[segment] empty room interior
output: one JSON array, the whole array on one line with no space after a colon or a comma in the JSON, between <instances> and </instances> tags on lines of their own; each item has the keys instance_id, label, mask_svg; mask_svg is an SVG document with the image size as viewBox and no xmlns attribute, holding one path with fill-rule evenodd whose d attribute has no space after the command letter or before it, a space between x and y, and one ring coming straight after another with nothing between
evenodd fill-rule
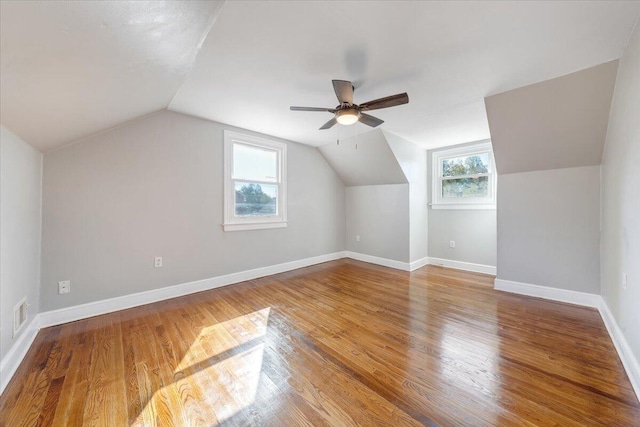
<instances>
[{"instance_id":1,"label":"empty room interior","mask_svg":"<svg viewBox=\"0 0 640 427\"><path fill-rule=\"evenodd\" d=\"M0 426L640 426L640 1L0 1Z\"/></svg>"}]
</instances>

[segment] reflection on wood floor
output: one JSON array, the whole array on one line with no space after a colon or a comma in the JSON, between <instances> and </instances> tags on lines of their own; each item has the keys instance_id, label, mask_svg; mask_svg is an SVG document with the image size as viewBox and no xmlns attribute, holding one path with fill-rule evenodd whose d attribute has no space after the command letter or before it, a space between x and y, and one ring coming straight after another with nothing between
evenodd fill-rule
<instances>
[{"instance_id":1,"label":"reflection on wood floor","mask_svg":"<svg viewBox=\"0 0 640 427\"><path fill-rule=\"evenodd\" d=\"M0 426L96 426L327 425L454 425L458 426L537 425L581 426L586 425L640 425L640 407L597 310L493 291L493 277L431 266L409 273L345 259L42 330L29 353L0 400Z\"/></svg>"}]
</instances>

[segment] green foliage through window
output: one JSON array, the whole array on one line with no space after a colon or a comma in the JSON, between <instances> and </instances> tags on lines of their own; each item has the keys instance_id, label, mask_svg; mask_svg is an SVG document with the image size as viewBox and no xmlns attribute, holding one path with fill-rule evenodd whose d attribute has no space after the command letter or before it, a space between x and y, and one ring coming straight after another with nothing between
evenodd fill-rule
<instances>
[{"instance_id":1,"label":"green foliage through window","mask_svg":"<svg viewBox=\"0 0 640 427\"><path fill-rule=\"evenodd\" d=\"M442 160L443 173L442 177L447 177L471 175L481 174L489 172L489 153L483 153L481 154Z\"/></svg>"},{"instance_id":2,"label":"green foliage through window","mask_svg":"<svg viewBox=\"0 0 640 427\"><path fill-rule=\"evenodd\" d=\"M238 216L269 216L277 214L277 185L265 185L257 184L235 183L235 214Z\"/></svg>"},{"instance_id":3,"label":"green foliage through window","mask_svg":"<svg viewBox=\"0 0 640 427\"><path fill-rule=\"evenodd\" d=\"M477 178L470 178L450 179L442 181L442 198L467 198L488 197L488 176L482 176Z\"/></svg>"}]
</instances>

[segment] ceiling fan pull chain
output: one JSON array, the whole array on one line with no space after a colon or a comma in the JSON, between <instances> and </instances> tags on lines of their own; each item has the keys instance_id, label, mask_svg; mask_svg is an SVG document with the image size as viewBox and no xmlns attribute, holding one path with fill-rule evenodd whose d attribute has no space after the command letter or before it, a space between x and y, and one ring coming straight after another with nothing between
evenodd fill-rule
<instances>
[{"instance_id":1,"label":"ceiling fan pull chain","mask_svg":"<svg viewBox=\"0 0 640 427\"><path fill-rule=\"evenodd\" d=\"M358 148L358 127L356 122L355 127L355 138L356 142L355 147L356 151Z\"/></svg>"}]
</instances>

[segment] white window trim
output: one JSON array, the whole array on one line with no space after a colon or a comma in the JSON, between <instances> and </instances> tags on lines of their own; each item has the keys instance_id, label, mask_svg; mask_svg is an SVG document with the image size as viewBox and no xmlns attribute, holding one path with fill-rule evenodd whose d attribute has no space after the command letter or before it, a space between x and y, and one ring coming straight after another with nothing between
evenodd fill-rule
<instances>
[{"instance_id":1,"label":"white window trim","mask_svg":"<svg viewBox=\"0 0 640 427\"><path fill-rule=\"evenodd\" d=\"M277 228L287 228L287 144L232 131L224 130L224 218L223 227L224 231L234 231ZM278 186L278 194L277 207L278 215L259 217L235 217L235 192L233 174L233 143L240 143L277 151L279 178L277 182ZM265 184L275 184L272 182L265 182ZM259 183L259 181L251 181Z\"/></svg>"},{"instance_id":2,"label":"white window trim","mask_svg":"<svg viewBox=\"0 0 640 427\"><path fill-rule=\"evenodd\" d=\"M496 209L496 197L497 177L494 157L490 140L485 140L472 145L434 151L432 154L432 197L431 209ZM442 160L449 158L467 156L479 153L483 153L488 151L490 154L490 171L488 175L490 178L488 183L489 189L489 197L483 198L448 199L441 196L442 192Z\"/></svg>"}]
</instances>

